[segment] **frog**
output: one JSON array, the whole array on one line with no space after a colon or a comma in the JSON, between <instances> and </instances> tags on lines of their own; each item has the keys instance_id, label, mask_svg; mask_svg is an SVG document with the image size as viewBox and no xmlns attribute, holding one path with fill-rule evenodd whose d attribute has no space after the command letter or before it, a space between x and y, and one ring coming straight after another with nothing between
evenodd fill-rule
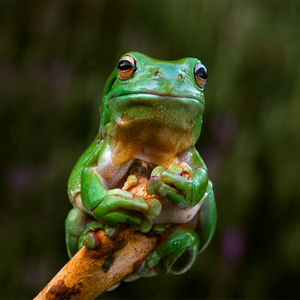
<instances>
[{"instance_id":1,"label":"frog","mask_svg":"<svg viewBox=\"0 0 300 300\"><path fill-rule=\"evenodd\" d=\"M179 275L190 269L194 263L197 255L207 247L215 231L216 223L216 207L212 183L208 177L208 170L195 145L200 136L202 125L202 117L205 106L204 87L207 81L207 70L200 60L190 57L172 61L158 60L138 52L128 52L121 57L105 84L100 110L100 125L95 139L78 160L70 175L68 183L68 196L73 207L68 214L65 223L67 252L71 258L83 245L90 249L94 249L100 245L95 233L102 228L106 235L111 237L115 235L119 224L125 223L136 227L138 231L146 235L158 235L160 240L156 248L138 264L136 277L170 273ZM137 180L134 175L127 176L130 168L138 160L145 162L150 166L151 172L147 187L148 195L155 195L148 201L123 189L124 184L135 185Z\"/></svg>"}]
</instances>

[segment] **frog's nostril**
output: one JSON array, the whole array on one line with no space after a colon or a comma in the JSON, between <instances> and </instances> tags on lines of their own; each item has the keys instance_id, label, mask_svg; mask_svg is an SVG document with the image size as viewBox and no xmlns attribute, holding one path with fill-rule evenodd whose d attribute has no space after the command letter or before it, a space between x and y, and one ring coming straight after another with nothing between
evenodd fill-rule
<instances>
[{"instance_id":1,"label":"frog's nostril","mask_svg":"<svg viewBox=\"0 0 300 300\"><path fill-rule=\"evenodd\" d=\"M159 77L162 73L158 70L154 72L154 77Z\"/></svg>"},{"instance_id":2,"label":"frog's nostril","mask_svg":"<svg viewBox=\"0 0 300 300\"><path fill-rule=\"evenodd\" d=\"M180 72L178 75L178 79L181 81L185 78L183 76Z\"/></svg>"}]
</instances>

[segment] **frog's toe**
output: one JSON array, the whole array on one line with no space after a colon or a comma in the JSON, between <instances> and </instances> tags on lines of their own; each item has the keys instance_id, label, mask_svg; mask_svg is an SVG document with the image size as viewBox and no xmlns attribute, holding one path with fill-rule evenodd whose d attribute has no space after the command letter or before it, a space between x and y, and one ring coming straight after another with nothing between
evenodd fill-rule
<instances>
[{"instance_id":1,"label":"frog's toe","mask_svg":"<svg viewBox=\"0 0 300 300\"><path fill-rule=\"evenodd\" d=\"M176 190L177 189L175 189L169 185L169 182L162 182L162 178L157 176L155 176L150 179L147 186L147 190L148 194L152 195L155 194L161 197L164 197L169 195L170 194L178 194Z\"/></svg>"},{"instance_id":2,"label":"frog's toe","mask_svg":"<svg viewBox=\"0 0 300 300\"><path fill-rule=\"evenodd\" d=\"M100 241L97 234L96 235L96 231L103 229L105 227L103 223L98 221L92 221L82 233L78 241L78 249L81 249L84 245L89 249L94 249L100 245Z\"/></svg>"},{"instance_id":3,"label":"frog's toe","mask_svg":"<svg viewBox=\"0 0 300 300\"><path fill-rule=\"evenodd\" d=\"M164 174L164 182L162 182L162 174L161 178L157 177L152 177L149 181L147 187L147 192L151 195L155 194L159 196L160 197L166 197L175 204L179 205L184 202L185 197L182 192L180 193L174 188L171 186L175 186L174 181L169 180L165 180L166 176ZM181 178L185 180L187 179ZM176 184L178 181L177 179Z\"/></svg>"},{"instance_id":4,"label":"frog's toe","mask_svg":"<svg viewBox=\"0 0 300 300\"><path fill-rule=\"evenodd\" d=\"M162 206L159 200L155 199L153 199L149 201L149 209L147 213L148 216L151 217L155 217L159 215L161 211L162 207Z\"/></svg>"},{"instance_id":5,"label":"frog's toe","mask_svg":"<svg viewBox=\"0 0 300 300\"><path fill-rule=\"evenodd\" d=\"M153 223L152 221L147 218L143 218L140 225L139 224L139 229L142 233L146 233L150 231L152 227Z\"/></svg>"},{"instance_id":6,"label":"frog's toe","mask_svg":"<svg viewBox=\"0 0 300 300\"><path fill-rule=\"evenodd\" d=\"M181 247L163 259L156 265L155 270L157 274L164 275L169 273L171 267L178 258L183 254L186 249L185 247Z\"/></svg>"},{"instance_id":7,"label":"frog's toe","mask_svg":"<svg viewBox=\"0 0 300 300\"><path fill-rule=\"evenodd\" d=\"M88 226L79 239L80 243L79 247L81 248L84 244L88 249L94 249L100 246L101 242L96 232L96 231L100 230L104 230L105 235L111 237L116 234L117 229L117 225L105 225L101 222L98 222L94 221Z\"/></svg>"},{"instance_id":8,"label":"frog's toe","mask_svg":"<svg viewBox=\"0 0 300 300\"><path fill-rule=\"evenodd\" d=\"M180 174L182 173L182 169L180 165L181 164L175 163L173 163L169 166L168 171L173 173L176 174Z\"/></svg>"},{"instance_id":9,"label":"frog's toe","mask_svg":"<svg viewBox=\"0 0 300 300\"><path fill-rule=\"evenodd\" d=\"M165 172L165 170L162 166L158 166L154 168L151 173L151 177L159 176L164 170Z\"/></svg>"},{"instance_id":10,"label":"frog's toe","mask_svg":"<svg viewBox=\"0 0 300 300\"><path fill-rule=\"evenodd\" d=\"M161 181L160 177L156 176L152 176L147 185L147 190L148 194L152 195L154 194L158 194L158 192L162 185L162 181Z\"/></svg>"},{"instance_id":11,"label":"frog's toe","mask_svg":"<svg viewBox=\"0 0 300 300\"><path fill-rule=\"evenodd\" d=\"M148 255L144 261L140 262L139 263L139 267L137 273L137 274L141 276L145 276L149 271L151 269L156 266L161 258L161 256L156 252L158 251L153 251L152 253Z\"/></svg>"},{"instance_id":12,"label":"frog's toe","mask_svg":"<svg viewBox=\"0 0 300 300\"><path fill-rule=\"evenodd\" d=\"M187 163L183 162L179 163L179 165L182 170L182 176L186 175L183 173L185 173L190 177L188 178L192 177L193 173L192 169Z\"/></svg>"},{"instance_id":13,"label":"frog's toe","mask_svg":"<svg viewBox=\"0 0 300 300\"><path fill-rule=\"evenodd\" d=\"M94 231L89 231L91 232L86 233L83 239L83 243L88 249L92 249L92 250L100 246L101 242L98 236Z\"/></svg>"},{"instance_id":14,"label":"frog's toe","mask_svg":"<svg viewBox=\"0 0 300 300\"><path fill-rule=\"evenodd\" d=\"M149 267L147 265L145 261L144 261L138 270L137 274L140 276L144 276L149 271Z\"/></svg>"},{"instance_id":15,"label":"frog's toe","mask_svg":"<svg viewBox=\"0 0 300 300\"><path fill-rule=\"evenodd\" d=\"M121 189L126 191L131 187L136 186L138 181L136 176L134 175L129 175L125 183L124 182L124 187Z\"/></svg>"},{"instance_id":16,"label":"frog's toe","mask_svg":"<svg viewBox=\"0 0 300 300\"><path fill-rule=\"evenodd\" d=\"M117 231L117 226L115 225L105 225L104 227L104 231L106 236L111 237L115 235Z\"/></svg>"}]
</instances>

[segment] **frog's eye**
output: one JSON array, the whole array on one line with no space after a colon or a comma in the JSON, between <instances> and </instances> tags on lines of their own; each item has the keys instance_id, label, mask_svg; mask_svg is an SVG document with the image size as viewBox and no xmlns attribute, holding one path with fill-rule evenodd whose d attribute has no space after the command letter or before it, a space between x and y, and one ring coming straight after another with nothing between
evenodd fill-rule
<instances>
[{"instance_id":1,"label":"frog's eye","mask_svg":"<svg viewBox=\"0 0 300 300\"><path fill-rule=\"evenodd\" d=\"M119 79L124 80L125 80L131 77L135 71L136 69L136 62L134 58L128 55L123 57L122 57L117 66L117 72Z\"/></svg>"},{"instance_id":2,"label":"frog's eye","mask_svg":"<svg viewBox=\"0 0 300 300\"><path fill-rule=\"evenodd\" d=\"M200 88L204 88L205 83L206 85L207 75L207 70L205 66L202 64L200 63L195 66L194 71L195 80L197 84Z\"/></svg>"}]
</instances>

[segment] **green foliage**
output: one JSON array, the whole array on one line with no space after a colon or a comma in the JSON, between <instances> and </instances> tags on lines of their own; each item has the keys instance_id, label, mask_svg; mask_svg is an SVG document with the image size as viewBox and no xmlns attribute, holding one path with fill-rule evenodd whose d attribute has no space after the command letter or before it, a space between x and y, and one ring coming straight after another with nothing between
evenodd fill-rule
<instances>
[{"instance_id":1,"label":"green foliage","mask_svg":"<svg viewBox=\"0 0 300 300\"><path fill-rule=\"evenodd\" d=\"M85 1L0 2L0 105L2 150L1 171L1 230L0 269L1 297L18 299L33 298L67 261L64 238L64 220L70 208L66 192L67 179L77 159L93 140L99 128L99 106L105 81L122 54L129 51L139 51L155 58L170 60L190 56L198 57L207 66L209 77L205 88L206 104L202 134L197 146L208 167L210 176L214 183L218 213L217 230L212 242L198 258L192 270L181 276L169 276L141 279L135 282L123 284L113 292L104 294L101 298L177 298L299 298L300 262L299 182L300 108L300 34L299 1Z\"/></svg>"}]
</instances>

